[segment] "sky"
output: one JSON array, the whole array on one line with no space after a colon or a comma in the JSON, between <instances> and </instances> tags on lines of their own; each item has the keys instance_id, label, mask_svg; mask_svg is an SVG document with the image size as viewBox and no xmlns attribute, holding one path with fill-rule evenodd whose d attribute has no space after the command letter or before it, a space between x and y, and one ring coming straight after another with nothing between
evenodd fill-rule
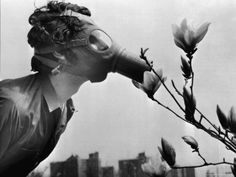
<instances>
[{"instance_id":1,"label":"sky","mask_svg":"<svg viewBox=\"0 0 236 177\"><path fill-rule=\"evenodd\" d=\"M167 79L166 83L174 93L170 81L174 80L178 88L182 88L184 82L180 71L180 56L183 52L174 45L171 25L180 23L185 17L193 26L197 26L206 21L211 23L208 33L198 47L198 51L194 57L195 82L194 87L197 106L212 122L219 125L215 111L217 103L227 113L231 106L236 106L236 86L234 82L236 78L236 52L235 48L236 42L236 1L228 0L128 0L79 0L73 0L69 1L88 7L92 13L92 19L118 43L132 52L138 54L141 47L149 48L147 55L149 59L154 61L154 68L162 68ZM116 165L119 159L135 158L139 152L145 151L147 155L157 154L157 147L160 143L161 137L167 139L176 149L178 163L183 165L200 163L199 159L180 138L185 135L192 135L198 140L201 153L210 161L222 160L223 156L231 162L234 155L228 151L223 146L203 132L196 129L180 120L148 99L144 93L134 87L129 79L116 73L110 73L105 81L93 84L88 82L82 86L77 94L73 96L74 103L78 112L74 114L58 144L50 156L39 165L38 170L44 169L52 161L66 160L71 154L76 154L83 158L87 158L89 153L99 151L103 165ZM47 0L1 0L1 79L19 77L30 74L30 60L33 54L33 50L27 43L27 33L30 28L28 18L35 8L46 4ZM176 110L179 110L163 87L155 94L156 98ZM203 168L198 171L199 176L207 169Z\"/></svg>"}]
</instances>

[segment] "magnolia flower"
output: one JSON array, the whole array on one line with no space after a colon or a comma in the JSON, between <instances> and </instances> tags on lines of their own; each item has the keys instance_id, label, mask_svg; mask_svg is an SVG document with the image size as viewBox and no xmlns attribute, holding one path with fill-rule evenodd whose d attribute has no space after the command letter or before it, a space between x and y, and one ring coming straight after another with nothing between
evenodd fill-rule
<instances>
[{"instance_id":1,"label":"magnolia flower","mask_svg":"<svg viewBox=\"0 0 236 177\"><path fill-rule=\"evenodd\" d=\"M192 28L188 25L187 24L187 20L185 19L181 22L180 26L175 25L172 25L172 28L174 39L175 44L182 49L187 53L194 53L196 50L196 45L203 39L207 32L209 27L210 23L207 22L202 24L199 28L196 29Z\"/></svg>"},{"instance_id":2,"label":"magnolia flower","mask_svg":"<svg viewBox=\"0 0 236 177\"><path fill-rule=\"evenodd\" d=\"M143 171L143 172L152 177L163 177L167 176L168 173L171 169L167 162L160 157L161 156L156 155L156 156L148 158L147 162L141 165L141 167Z\"/></svg>"},{"instance_id":3,"label":"magnolia flower","mask_svg":"<svg viewBox=\"0 0 236 177\"><path fill-rule=\"evenodd\" d=\"M165 82L166 78L167 77L163 77L163 73L162 69L160 69L156 71L157 75L154 73L150 71L145 71L144 74L143 79L143 83L140 83L134 80L132 80L133 84L138 88L144 91L148 96L152 98L155 93L159 88L161 86L162 82Z\"/></svg>"}]
</instances>

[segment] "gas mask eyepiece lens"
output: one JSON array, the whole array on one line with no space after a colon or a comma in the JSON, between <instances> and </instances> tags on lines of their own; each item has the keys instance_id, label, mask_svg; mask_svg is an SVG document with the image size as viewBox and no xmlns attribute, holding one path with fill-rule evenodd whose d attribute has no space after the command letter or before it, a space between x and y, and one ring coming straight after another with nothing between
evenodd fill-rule
<instances>
[{"instance_id":1,"label":"gas mask eyepiece lens","mask_svg":"<svg viewBox=\"0 0 236 177\"><path fill-rule=\"evenodd\" d=\"M89 43L90 45L94 50L99 52L104 51L110 48L112 44L112 40L111 39L107 34L100 30L96 30L92 31L89 37Z\"/></svg>"}]
</instances>

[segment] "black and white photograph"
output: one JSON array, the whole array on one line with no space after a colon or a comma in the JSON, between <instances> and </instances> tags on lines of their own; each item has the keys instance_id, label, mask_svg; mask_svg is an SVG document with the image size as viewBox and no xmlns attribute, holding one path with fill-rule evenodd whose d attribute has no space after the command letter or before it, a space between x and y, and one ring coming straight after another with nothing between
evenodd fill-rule
<instances>
[{"instance_id":1,"label":"black and white photograph","mask_svg":"<svg viewBox=\"0 0 236 177\"><path fill-rule=\"evenodd\" d=\"M0 0L0 177L236 177L236 83L236 0L88 0Z\"/></svg>"}]
</instances>

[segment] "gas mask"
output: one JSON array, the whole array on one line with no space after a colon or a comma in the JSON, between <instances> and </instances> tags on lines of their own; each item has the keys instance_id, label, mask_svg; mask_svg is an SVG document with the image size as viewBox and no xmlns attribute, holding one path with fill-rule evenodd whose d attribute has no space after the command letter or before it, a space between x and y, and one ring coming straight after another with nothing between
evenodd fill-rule
<instances>
[{"instance_id":1,"label":"gas mask","mask_svg":"<svg viewBox=\"0 0 236 177\"><path fill-rule=\"evenodd\" d=\"M39 60L44 64L52 68L60 66L62 70L71 74L80 76L84 76L88 78L91 82L100 82L104 80L109 72L116 72L121 74L131 79L141 82L143 81L143 72L150 70L150 68L145 61L141 59L137 56L129 52L125 49L120 46L106 33L92 22L87 20L80 20L83 24L77 38L65 44L56 44L52 46L43 47L35 49L35 57ZM78 59L78 61L76 64L72 64L67 61L62 59L57 61L42 57L41 54L45 54L62 50L68 49L69 48L72 50Z\"/></svg>"}]
</instances>

